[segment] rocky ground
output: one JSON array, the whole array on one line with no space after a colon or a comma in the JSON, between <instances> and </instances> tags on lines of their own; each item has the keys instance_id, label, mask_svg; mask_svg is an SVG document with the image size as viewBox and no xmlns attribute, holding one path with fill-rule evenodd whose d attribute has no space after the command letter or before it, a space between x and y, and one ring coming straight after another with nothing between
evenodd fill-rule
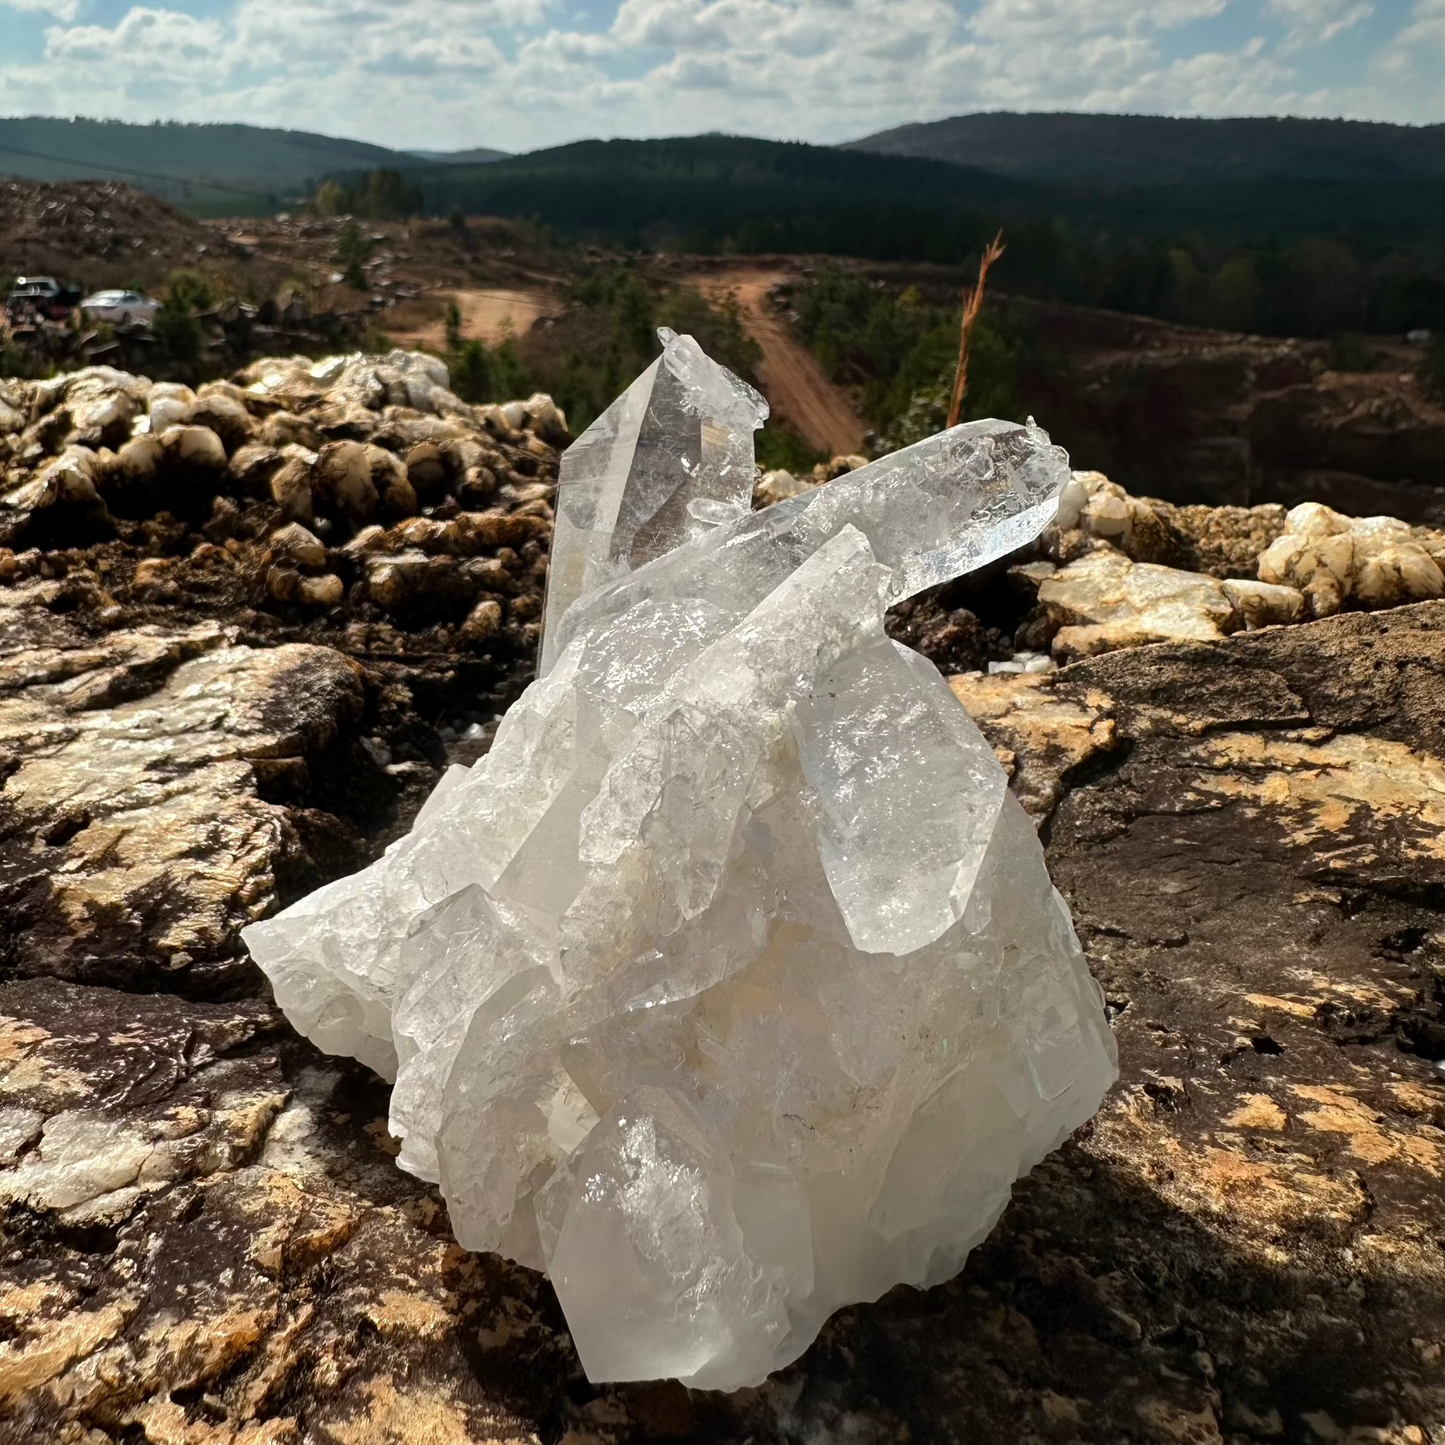
<instances>
[{"instance_id":1,"label":"rocky ground","mask_svg":"<svg viewBox=\"0 0 1445 1445\"><path fill-rule=\"evenodd\" d=\"M1445 525L1445 406L1420 377L1424 349L1387 338L1371 338L1346 371L1329 343L1207 331L1119 313L1009 298L999 303L1027 323L1046 362L1029 379L1030 399L1075 456L1130 488L1173 500L1225 504L1318 500L1359 513L1387 513L1414 521Z\"/></svg>"},{"instance_id":2,"label":"rocky ground","mask_svg":"<svg viewBox=\"0 0 1445 1445\"><path fill-rule=\"evenodd\" d=\"M1098 1118L1021 1185L1001 1225L952 1284L843 1311L801 1362L759 1389L726 1396L586 1383L544 1279L454 1245L435 1192L395 1170L383 1086L363 1069L321 1056L289 1032L235 940L240 925L365 860L403 829L447 761L471 761L527 675L538 622L562 419L544 398L487 409L457 403L432 363L402 354L322 366L273 360L195 394L103 371L0 389L0 1441L101 1445L454 1445L480 1441L822 1440L1445 1443L1445 927L1445 577L1445 538L1426 528L1357 522L1322 509L1184 507L1138 500L1096 474L1076 477L1055 527L1027 554L897 611L894 632L936 658L996 749L1035 819L1111 1007L1123 1075ZM759 501L804 484L770 477Z\"/></svg>"}]
</instances>

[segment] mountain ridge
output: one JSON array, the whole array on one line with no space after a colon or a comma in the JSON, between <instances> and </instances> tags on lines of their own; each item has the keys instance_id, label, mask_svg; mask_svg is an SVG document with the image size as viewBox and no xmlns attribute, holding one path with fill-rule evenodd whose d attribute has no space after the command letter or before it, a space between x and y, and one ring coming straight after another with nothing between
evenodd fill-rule
<instances>
[{"instance_id":1,"label":"mountain ridge","mask_svg":"<svg viewBox=\"0 0 1445 1445\"><path fill-rule=\"evenodd\" d=\"M332 172L387 167L402 169L440 164L476 164L505 154L484 148L422 154L305 131L231 123L154 123L146 125L81 118L0 117L0 173L30 180L128 179L167 199L198 209L240 209L276 206L301 197L317 182Z\"/></svg>"},{"instance_id":2,"label":"mountain ridge","mask_svg":"<svg viewBox=\"0 0 1445 1445\"><path fill-rule=\"evenodd\" d=\"M1220 180L1245 181L1285 177L1295 180L1375 180L1414 177L1445 178L1445 124L1415 127L1382 122L1290 117L1181 117L1073 112L997 112L973 113L896 127L843 144L842 149L966 164L1016 178L1150 185Z\"/></svg>"}]
</instances>

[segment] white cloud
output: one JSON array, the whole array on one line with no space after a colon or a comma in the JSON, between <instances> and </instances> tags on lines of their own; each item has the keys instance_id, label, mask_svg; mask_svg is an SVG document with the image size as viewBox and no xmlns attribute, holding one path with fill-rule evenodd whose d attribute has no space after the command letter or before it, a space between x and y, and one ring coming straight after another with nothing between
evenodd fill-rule
<instances>
[{"instance_id":1,"label":"white cloud","mask_svg":"<svg viewBox=\"0 0 1445 1445\"><path fill-rule=\"evenodd\" d=\"M113 29L97 26L53 27L47 34L46 54L50 60L67 65L88 62L114 67L142 58L148 79L155 79L157 65L163 70L183 67L188 71L199 62L207 65L224 38L221 26L214 21L197 19L185 13L137 7L131 10Z\"/></svg>"},{"instance_id":2,"label":"white cloud","mask_svg":"<svg viewBox=\"0 0 1445 1445\"><path fill-rule=\"evenodd\" d=\"M1421 0L1374 59L1360 56L1350 83L1325 85L1311 75L1318 42L1360 25L1371 0L621 0L609 25L581 27L568 0L238 0L201 18L184 12L189 0L148 0L110 26L79 23L90 0L18 0L52 16L44 59L20 63L4 60L6 19L0 18L0 111L110 114L129 118L236 119L353 135L390 144L439 147L488 143L521 150L591 135L681 134L713 129L823 141L846 139L911 120L993 108L1136 110L1199 114L1340 113L1418 120L1445 119L1445 0ZM115 64L117 54L146 56L144 66Z\"/></svg>"},{"instance_id":3,"label":"white cloud","mask_svg":"<svg viewBox=\"0 0 1445 1445\"><path fill-rule=\"evenodd\" d=\"M22 13L41 14L51 15L60 20L71 21L77 18L80 8L79 0L0 0L0 11L7 9Z\"/></svg>"},{"instance_id":4,"label":"white cloud","mask_svg":"<svg viewBox=\"0 0 1445 1445\"><path fill-rule=\"evenodd\" d=\"M1268 9L1286 25L1285 52L1315 45L1326 44L1370 17L1376 7L1368 0L1269 0Z\"/></svg>"},{"instance_id":5,"label":"white cloud","mask_svg":"<svg viewBox=\"0 0 1445 1445\"><path fill-rule=\"evenodd\" d=\"M1222 14L1231 0L1081 0L998 0L985 0L972 24L977 32L1005 42L1038 35L1088 34L1103 31L1134 33L1150 30L1167 30Z\"/></svg>"}]
</instances>

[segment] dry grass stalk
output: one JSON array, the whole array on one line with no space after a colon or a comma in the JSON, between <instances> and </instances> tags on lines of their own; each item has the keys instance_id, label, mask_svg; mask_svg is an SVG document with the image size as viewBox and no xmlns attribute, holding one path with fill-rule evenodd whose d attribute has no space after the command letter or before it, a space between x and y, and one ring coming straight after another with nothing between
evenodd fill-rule
<instances>
[{"instance_id":1,"label":"dry grass stalk","mask_svg":"<svg viewBox=\"0 0 1445 1445\"><path fill-rule=\"evenodd\" d=\"M958 424L967 382L970 335L983 301L987 276L992 266L1004 253L1001 230L985 250L981 258L976 286L964 290L959 356L947 422L949 428Z\"/></svg>"}]
</instances>

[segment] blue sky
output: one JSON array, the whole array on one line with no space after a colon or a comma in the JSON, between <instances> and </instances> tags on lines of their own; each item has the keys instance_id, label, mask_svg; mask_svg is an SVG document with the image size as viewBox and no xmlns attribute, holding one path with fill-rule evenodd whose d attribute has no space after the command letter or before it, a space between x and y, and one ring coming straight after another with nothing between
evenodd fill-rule
<instances>
[{"instance_id":1,"label":"blue sky","mask_svg":"<svg viewBox=\"0 0 1445 1445\"><path fill-rule=\"evenodd\" d=\"M87 114L131 119L234 120L347 135L396 146L448 148L482 144L520 151L588 136L687 134L713 129L829 143L894 125L982 109L1097 110L1206 115L1276 114L1335 115L1413 123L1445 122L1445 0L138 0L0 0L0 114Z\"/></svg>"}]
</instances>

